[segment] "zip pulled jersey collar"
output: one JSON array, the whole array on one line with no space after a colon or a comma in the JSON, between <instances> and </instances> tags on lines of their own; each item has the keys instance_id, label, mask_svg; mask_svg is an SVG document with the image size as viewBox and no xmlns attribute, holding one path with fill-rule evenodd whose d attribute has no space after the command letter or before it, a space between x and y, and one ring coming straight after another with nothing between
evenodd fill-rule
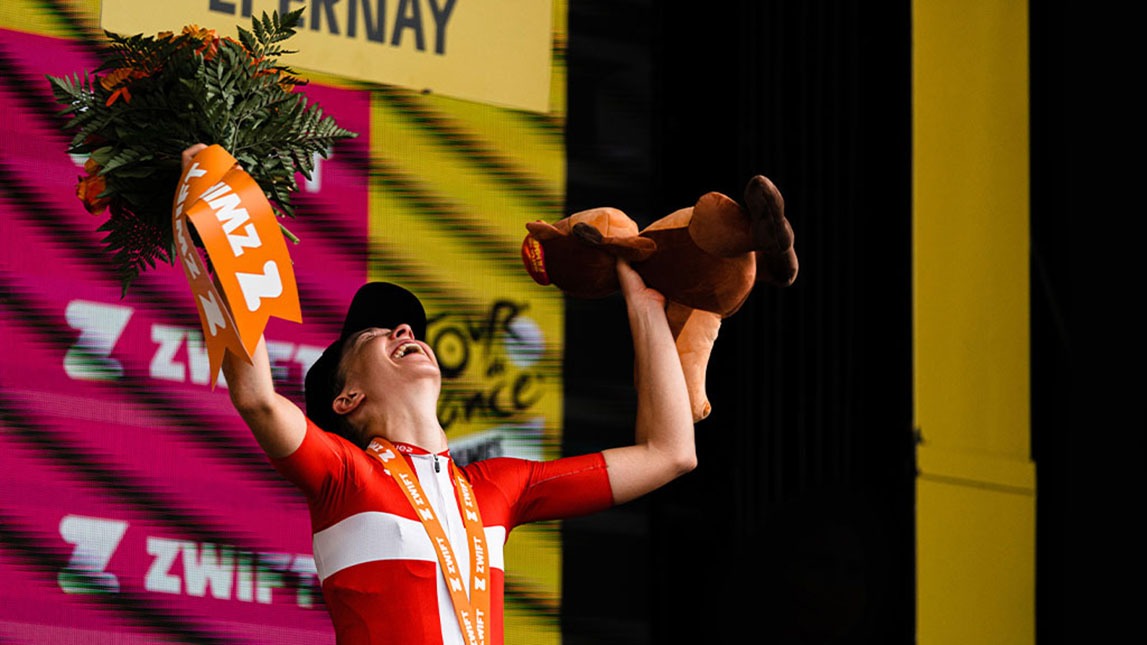
<instances>
[{"instance_id":1,"label":"zip pulled jersey collar","mask_svg":"<svg viewBox=\"0 0 1147 645\"><path fill-rule=\"evenodd\" d=\"M430 452L420 447L415 445L397 441L393 441L392 444L399 452L410 459L417 457L425 458L430 456L433 460L433 464L435 473L439 473L443 471L442 465L449 465L450 456L448 448L436 454Z\"/></svg>"}]
</instances>

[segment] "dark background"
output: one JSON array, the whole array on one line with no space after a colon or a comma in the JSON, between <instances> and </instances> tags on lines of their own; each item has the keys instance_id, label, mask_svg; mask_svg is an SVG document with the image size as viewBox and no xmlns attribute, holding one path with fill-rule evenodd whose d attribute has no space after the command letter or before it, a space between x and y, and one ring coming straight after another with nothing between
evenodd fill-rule
<instances>
[{"instance_id":1,"label":"dark background","mask_svg":"<svg viewBox=\"0 0 1147 645\"><path fill-rule=\"evenodd\" d=\"M710 363L708 386L714 414L697 426L698 470L645 499L565 526L563 631L570 643L768 642L773 643L915 643L914 463L911 338L911 3L733 1L698 7L642 0L578 1L570 7L567 213L603 204L622 208L643 226L715 189L737 198L751 174L766 173L784 192L803 269L793 288L758 287L744 308L724 324ZM1141 77L1136 37L1108 13L1061 2L1030 2L1029 7L1031 183L1031 434L1036 473L1036 639L1041 643L1110 642L1141 610L1143 566L1141 507L1143 447L1141 315L1133 313L1142 293L1137 160L1138 106L1128 79ZM572 455L624 443L632 431L631 351L621 298L595 302L567 299L567 347L596 348L567 355L566 451Z\"/></svg>"},{"instance_id":2,"label":"dark background","mask_svg":"<svg viewBox=\"0 0 1147 645\"><path fill-rule=\"evenodd\" d=\"M1141 217L1141 163L1134 161L1141 137L1137 84L1124 82L1141 68L1137 27L1099 9L1058 2L1031 2L1031 173L1032 453L1037 465L1036 620L1038 643L1114 642L1136 632L1144 603L1140 587L1145 576L1142 518L1144 446L1142 313L1136 314L1143 289Z\"/></svg>"},{"instance_id":3,"label":"dark background","mask_svg":"<svg viewBox=\"0 0 1147 645\"><path fill-rule=\"evenodd\" d=\"M905 643L914 641L914 463L911 385L911 26L908 2L721 3L702 5L632 1L570 3L567 213L602 205L618 206L643 226L714 189L739 199L746 181L757 172L771 177L784 194L803 270L792 288L759 286L738 314L724 322L709 366L708 389L714 413L697 426L699 469L645 499L590 518L565 523L563 632L569 643L763 642L776 643ZM632 356L623 302L616 297L606 301L567 300L567 347L584 349L567 354L566 450L570 455L625 443L633 434Z\"/></svg>"}]
</instances>

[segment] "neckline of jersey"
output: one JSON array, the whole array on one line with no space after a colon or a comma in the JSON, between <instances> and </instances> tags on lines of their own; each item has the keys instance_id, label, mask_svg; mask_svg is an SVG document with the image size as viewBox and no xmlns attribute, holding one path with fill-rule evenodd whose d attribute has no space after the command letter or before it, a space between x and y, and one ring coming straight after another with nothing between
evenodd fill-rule
<instances>
[{"instance_id":1,"label":"neckline of jersey","mask_svg":"<svg viewBox=\"0 0 1147 645\"><path fill-rule=\"evenodd\" d=\"M411 456L431 456L431 452L416 445L398 441L390 441L400 453ZM450 459L449 448L448 448L436 454L440 457Z\"/></svg>"}]
</instances>

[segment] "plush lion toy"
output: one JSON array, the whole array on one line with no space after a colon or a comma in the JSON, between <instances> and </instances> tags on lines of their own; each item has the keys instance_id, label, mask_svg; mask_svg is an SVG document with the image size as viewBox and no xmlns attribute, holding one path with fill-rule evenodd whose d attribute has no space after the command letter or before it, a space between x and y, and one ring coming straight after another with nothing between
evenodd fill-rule
<instances>
[{"instance_id":1,"label":"plush lion toy","mask_svg":"<svg viewBox=\"0 0 1147 645\"><path fill-rule=\"evenodd\" d=\"M552 224L539 221L527 224L529 232L522 245L523 261L534 280L543 285L553 284L574 297L601 298L619 289L614 257L624 258L641 275L647 285L661 292L667 300L667 314L687 383L694 421L705 418L712 411L705 392L705 369L722 320L739 310L758 279L781 287L791 285L799 271L792 229L784 214L784 198L770 180L759 175L750 180L744 192L747 211L732 199L716 191L703 195L694 206L675 211L639 232L636 223L620 210L606 207L579 212Z\"/></svg>"}]
</instances>

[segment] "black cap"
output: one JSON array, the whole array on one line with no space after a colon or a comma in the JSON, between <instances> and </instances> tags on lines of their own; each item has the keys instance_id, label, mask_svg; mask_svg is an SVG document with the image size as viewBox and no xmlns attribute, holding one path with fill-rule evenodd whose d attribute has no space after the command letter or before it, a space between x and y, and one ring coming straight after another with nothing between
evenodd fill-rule
<instances>
[{"instance_id":1,"label":"black cap","mask_svg":"<svg viewBox=\"0 0 1147 645\"><path fill-rule=\"evenodd\" d=\"M373 282L362 286L355 295L348 310L340 337L328 346L320 357L307 372L305 380L305 393L306 411L311 420L324 430L339 433L340 425L331 406L338 393L334 389L334 380L346 339L362 330L375 327L392 329L404 323L411 327L416 338L425 340L426 316L424 308L416 296L398 285L382 282Z\"/></svg>"}]
</instances>

